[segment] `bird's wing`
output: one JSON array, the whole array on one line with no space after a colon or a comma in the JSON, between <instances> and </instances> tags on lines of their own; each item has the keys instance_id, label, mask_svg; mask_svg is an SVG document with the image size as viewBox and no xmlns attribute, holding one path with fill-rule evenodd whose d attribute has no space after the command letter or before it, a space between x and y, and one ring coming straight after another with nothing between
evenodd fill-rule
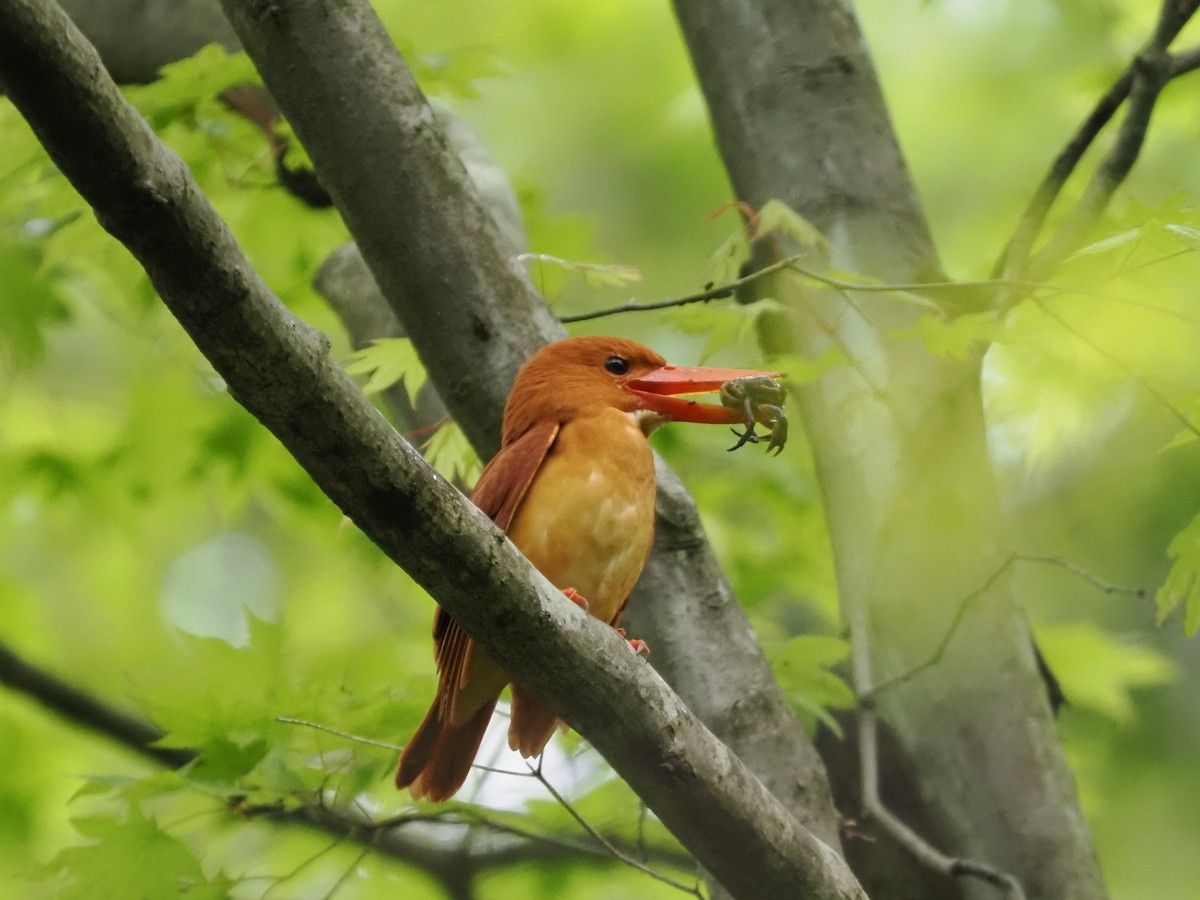
<instances>
[{"instance_id":1,"label":"bird's wing","mask_svg":"<svg viewBox=\"0 0 1200 900\"><path fill-rule=\"evenodd\" d=\"M514 442L501 450L485 467L470 498L501 529L507 531L519 505L556 438L560 427L557 422L544 422L534 426ZM444 721L457 720L471 712L477 698L460 697L460 693L467 685L471 669L472 648L470 640L455 620L439 606L434 621L435 662L445 690L440 690L438 699Z\"/></svg>"},{"instance_id":2,"label":"bird's wing","mask_svg":"<svg viewBox=\"0 0 1200 900\"><path fill-rule=\"evenodd\" d=\"M534 425L518 439L501 450L485 467L471 496L472 501L506 533L519 505L556 438L560 429L559 423L550 421Z\"/></svg>"}]
</instances>

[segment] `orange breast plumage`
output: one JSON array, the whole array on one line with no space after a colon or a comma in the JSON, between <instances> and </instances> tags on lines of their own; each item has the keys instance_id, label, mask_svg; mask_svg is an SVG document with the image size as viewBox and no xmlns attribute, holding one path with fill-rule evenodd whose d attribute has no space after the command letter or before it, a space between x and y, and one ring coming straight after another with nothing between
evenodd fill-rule
<instances>
[{"instance_id":1,"label":"orange breast plumage","mask_svg":"<svg viewBox=\"0 0 1200 900\"><path fill-rule=\"evenodd\" d=\"M550 581L560 588L573 587L587 600L591 614L610 623L620 612L644 564L653 538L654 475L652 452L633 415L609 408L564 424L551 451L543 463L509 528L510 538ZM605 446L605 453L592 452L589 447Z\"/></svg>"}]
</instances>

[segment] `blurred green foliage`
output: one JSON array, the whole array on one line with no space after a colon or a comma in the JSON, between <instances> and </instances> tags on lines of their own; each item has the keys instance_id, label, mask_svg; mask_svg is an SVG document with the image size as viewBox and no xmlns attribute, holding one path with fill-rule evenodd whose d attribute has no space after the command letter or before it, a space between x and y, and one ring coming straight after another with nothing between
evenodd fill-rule
<instances>
[{"instance_id":1,"label":"blurred green foliage","mask_svg":"<svg viewBox=\"0 0 1200 900\"><path fill-rule=\"evenodd\" d=\"M0 689L0 894L22 896L322 897L441 896L437 883L324 836L258 822L254 809L289 809L317 795L385 818L408 808L389 783L394 752L275 719L286 715L389 742L410 734L434 689L428 627L434 605L347 523L281 448L238 406L160 304L129 254L104 234L6 102L0 108L0 641L52 671L161 726L168 744L202 751L186 772L165 772L57 719L26 698ZM1200 127L1193 113L1200 85L1186 78L1166 89L1143 157L1094 237L1043 293L999 322L981 314L948 325L932 316L904 339L957 357L993 340L984 368L990 441L1019 553L1062 559L1125 591L1110 590L1062 565L1015 562L1015 581L1071 702L1059 718L1114 898L1188 898L1197 880L1200 649L1182 635L1200 625L1200 451L1195 440L1200 415L1200 216ZM526 214L532 252L607 268L534 264L533 273L561 314L691 293L732 278L744 249L728 217L710 221L731 199L668 4L388 3L378 7L424 84L475 125L515 181ZM1036 0L858 4L899 133L949 272L984 278L1054 153L1145 38L1157 4ZM821 498L800 434L779 460L727 449L711 432L675 427L655 440L695 493L710 535L790 697L814 728L853 700L835 671L845 658ZM193 172L268 283L287 304L334 339L336 351L377 390L401 375L415 392L421 372L402 341L352 355L335 319L310 288L315 267L348 237L335 211L308 211L276 185L267 142L214 95L250 73L246 60L206 51L129 96ZM574 330L636 336L683 364L709 356L736 366L761 362L749 325L760 310L716 302L585 323ZM574 736L559 740L549 775L593 826L634 845L673 853L672 840ZM591 862L500 868L480 880L478 896L657 897L677 892L635 871ZM492 822L573 841L585 835L532 778L491 775L467 787ZM434 456L444 471L469 479L477 466L457 429L440 430ZM470 807L453 807L432 837L471 819ZM821 363L794 361L794 377L819 377ZM661 865L685 882L695 873Z\"/></svg>"}]
</instances>

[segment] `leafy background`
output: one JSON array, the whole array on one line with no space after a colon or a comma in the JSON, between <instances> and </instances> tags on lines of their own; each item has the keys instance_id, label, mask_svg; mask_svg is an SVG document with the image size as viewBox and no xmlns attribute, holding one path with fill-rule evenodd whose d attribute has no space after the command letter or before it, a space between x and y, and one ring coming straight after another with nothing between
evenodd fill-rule
<instances>
[{"instance_id":1,"label":"leafy background","mask_svg":"<svg viewBox=\"0 0 1200 900\"><path fill-rule=\"evenodd\" d=\"M292 461L236 404L160 304L131 257L101 231L6 102L0 106L0 638L29 659L159 724L171 744L205 752L186 772L165 772L59 721L23 697L0 691L0 893L16 896L320 897L441 896L434 880L318 834L264 823L255 810L290 808L317 792L380 819L408 809L388 783L394 753L274 719L290 715L388 742L406 738L435 687L428 633L433 604L346 522ZM952 333L937 323L896 340L923 340L931 352L962 352L979 336L995 338L984 369L991 442L1019 554L1011 570L1070 701L1059 721L1114 898L1192 897L1200 877L1198 650L1200 489L1195 423L1200 421L1200 312L1196 301L1200 130L1195 75L1169 86L1155 114L1149 146L1089 248L1071 260L1041 301L1022 304L1001 325ZM718 250L733 228L732 216L713 217L730 199L702 103L667 4L394 3L377 5L425 86L474 125L514 180L534 250L566 259L637 267L643 278L633 285L592 285L571 269L535 264L534 275L561 313L691 293L724 270ZM1149 32L1156 3L865 1L858 6L904 148L950 273L959 278L985 277L1048 161ZM711 430L678 426L655 440L696 495L711 536L790 696L814 727L852 699L834 670L844 657L819 494L799 436L779 460L726 449ZM352 356L337 321L310 287L315 267L348 237L335 212L306 210L276 186L264 140L214 97L250 73L246 60L209 52L128 95L187 163L277 295ZM664 834L580 740L559 741L545 772L595 827L640 845L684 881L694 877ZM747 310L712 304L601 320L572 330L625 334L652 343L677 362L759 363ZM479 881L479 896L650 897L678 892L633 870L581 863L500 868ZM534 779L492 774L467 786L493 822L570 839L584 835ZM454 805L433 828L443 839L476 813ZM464 450L448 446L442 465L465 466Z\"/></svg>"}]
</instances>

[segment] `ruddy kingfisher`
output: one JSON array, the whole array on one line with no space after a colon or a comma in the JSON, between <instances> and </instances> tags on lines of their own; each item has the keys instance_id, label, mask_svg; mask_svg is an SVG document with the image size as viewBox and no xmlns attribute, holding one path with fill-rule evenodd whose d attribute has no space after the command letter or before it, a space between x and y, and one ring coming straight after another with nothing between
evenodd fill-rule
<instances>
[{"instance_id":1,"label":"ruddy kingfisher","mask_svg":"<svg viewBox=\"0 0 1200 900\"><path fill-rule=\"evenodd\" d=\"M504 410L501 450L485 467L471 497L549 581L594 616L616 628L651 548L654 526L655 482L653 455L646 437L667 421L746 425L739 444L760 439L753 433L755 420L772 428L770 448L781 446L787 422L778 406L753 402L760 394L773 405L783 398L772 372L671 366L657 353L629 339L590 336L563 340L544 346L519 370ZM511 678L439 607L432 626L439 685L432 706L400 757L395 783L415 797L437 802L450 798L466 780L501 692ZM512 682L509 745L527 758L541 754L558 724L557 717L519 684ZM703 404L678 395L718 392L731 382L738 390L722 390L723 405ZM641 641L629 642L636 652L648 652Z\"/></svg>"}]
</instances>

